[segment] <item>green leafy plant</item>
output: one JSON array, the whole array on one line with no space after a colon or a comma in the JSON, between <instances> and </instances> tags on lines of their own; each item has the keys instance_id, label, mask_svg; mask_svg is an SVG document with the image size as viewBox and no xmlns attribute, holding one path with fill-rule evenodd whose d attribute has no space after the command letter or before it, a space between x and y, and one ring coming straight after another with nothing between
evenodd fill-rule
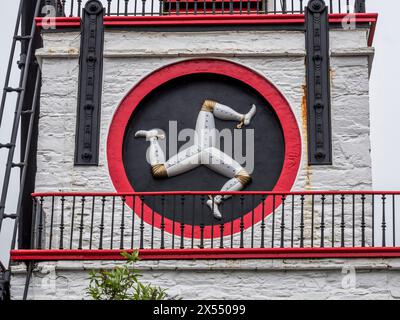
<instances>
[{"instance_id":1,"label":"green leafy plant","mask_svg":"<svg viewBox=\"0 0 400 320\"><path fill-rule=\"evenodd\" d=\"M128 260L124 265L115 267L110 270L103 269L99 271L92 270L89 274L89 285L87 289L87 293L93 300L164 300L168 298L167 295L166 290L148 284L144 284L139 281L140 274L138 270L133 268L135 263L140 260L137 250L130 254L122 251L121 255Z\"/></svg>"}]
</instances>

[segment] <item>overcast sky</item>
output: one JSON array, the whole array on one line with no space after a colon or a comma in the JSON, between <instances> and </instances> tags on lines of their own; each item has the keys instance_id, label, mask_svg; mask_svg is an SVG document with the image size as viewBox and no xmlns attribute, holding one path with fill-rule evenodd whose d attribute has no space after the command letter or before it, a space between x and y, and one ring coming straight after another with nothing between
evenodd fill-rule
<instances>
[{"instance_id":1,"label":"overcast sky","mask_svg":"<svg viewBox=\"0 0 400 320\"><path fill-rule=\"evenodd\" d=\"M399 144L400 140L400 99L398 98L400 90L400 82L397 78L400 74L400 59L398 54L400 50L400 39L397 20L400 9L400 0L367 0L367 11L380 13L374 44L376 53L373 65L370 85L371 93L371 131L374 190L400 190L400 167L398 163L400 156ZM7 1L6 7L4 0L0 15L0 84L3 85L16 15L18 0ZM0 180L3 176L5 160L4 160L5 150L0 152ZM14 185L10 193L13 200L13 207L16 201L17 191ZM5 125L11 125L12 112L6 115ZM8 136L4 137L5 130L0 130L0 142L4 143ZM5 240L4 235L0 239L0 258L2 261L2 244ZM18 181L16 176L14 181ZM13 208L8 208L12 212ZM8 252L8 248L3 248Z\"/></svg>"}]
</instances>

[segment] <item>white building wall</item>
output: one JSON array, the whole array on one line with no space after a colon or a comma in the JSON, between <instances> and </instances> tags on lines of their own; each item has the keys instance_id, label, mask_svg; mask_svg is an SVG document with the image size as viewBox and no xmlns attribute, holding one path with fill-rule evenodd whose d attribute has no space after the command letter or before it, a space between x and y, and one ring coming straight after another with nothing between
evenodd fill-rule
<instances>
[{"instance_id":1,"label":"white building wall","mask_svg":"<svg viewBox=\"0 0 400 320\"><path fill-rule=\"evenodd\" d=\"M400 299L400 259L354 259L342 260L338 259L310 260L280 260L230 260L172 261L141 261L136 267L143 275L141 281L167 289L169 296L185 299L294 299L298 300L309 299L325 300L330 299L368 299L372 300L389 299ZM60 262L50 263L40 263L33 276L28 298L33 299L59 300L64 299L91 299L86 294L89 270L100 268L111 268L116 263L107 261L99 263L87 262ZM12 297L17 300L22 297L25 279L25 272L23 268L13 268Z\"/></svg>"},{"instance_id":2,"label":"white building wall","mask_svg":"<svg viewBox=\"0 0 400 320\"><path fill-rule=\"evenodd\" d=\"M99 167L74 167L74 154L80 36L76 32L54 33L43 33L44 47L37 54L41 63L43 78L39 127L38 156L38 168L36 180L36 191L114 191L108 172L106 153L107 134L114 113L120 102L130 89L148 74L166 65L186 59L204 57L224 59L244 65L263 75L281 91L288 101L297 120L302 139L302 156L300 168L293 190L366 190L372 188L369 131L369 90L368 86L369 62L374 50L367 46L367 30L334 30L330 32L331 44L332 127L333 135L333 166L307 166L307 124L305 98L305 62L304 33L297 31L156 32L126 31L107 31L105 35L104 65ZM208 293L207 286L199 285L195 293L189 293L189 285L174 289L174 284L180 273L187 283L197 273L197 263L193 269L178 272L166 271L153 271L148 274L149 279L159 279L159 284L167 286L188 298L192 297L215 298L218 291ZM241 278L245 273L255 283L259 280L279 284L283 275L289 289L293 279L307 283L310 273L301 269L288 273L284 268L271 272L266 268L260 273L246 267L235 271ZM58 271L77 291L69 296L77 298L81 293L82 285L81 280L86 274L77 263L77 269L66 271L62 268ZM209 271L210 279L216 279L225 296L242 282L226 278L227 271ZM312 274L324 283L327 292L331 277L336 278L341 275L316 270ZM279 291L266 288L259 294L270 298ZM303 289L282 293L294 298L304 293ZM14 283L15 292L21 291L20 276L17 272ZM241 263L220 261L220 268ZM258 267L275 262L247 262ZM35 294L39 297L48 294L38 287ZM303 261L292 261L291 264L303 265ZM326 293L327 298L332 297L330 293ZM89 236L85 230L85 240ZM256 285L249 285L250 290ZM384 276L390 277L381 270Z\"/></svg>"}]
</instances>

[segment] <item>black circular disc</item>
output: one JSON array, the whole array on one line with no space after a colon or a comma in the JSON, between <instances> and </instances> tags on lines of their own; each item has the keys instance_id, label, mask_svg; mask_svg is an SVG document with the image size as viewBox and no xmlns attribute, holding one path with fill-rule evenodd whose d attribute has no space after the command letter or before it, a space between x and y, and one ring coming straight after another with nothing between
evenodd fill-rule
<instances>
[{"instance_id":1,"label":"black circular disc","mask_svg":"<svg viewBox=\"0 0 400 320\"><path fill-rule=\"evenodd\" d=\"M251 174L253 182L243 190L269 191L273 189L280 175L283 166L285 149L283 132L278 119L271 106L260 94L246 84L229 77L213 74L194 74L175 79L159 87L146 97L135 110L131 117L125 133L123 148L123 161L127 176L135 191L219 191L229 179L214 172L207 167L202 166L178 176L163 180L155 180L151 174L150 166L146 159L146 153L149 143L144 139L134 139L134 133L139 130L149 130L155 128L159 128L166 131L168 140L169 121L177 121L178 134L182 129L188 128L195 129L196 120L202 104L205 99L210 99L229 106L240 113L247 113L253 103L257 106L257 112L250 125L244 129L254 129L254 170ZM167 218L188 224L200 225L202 223L209 225L217 223L210 211L204 204L207 199L202 200L200 196L187 196L183 199L178 196L169 196L165 198L163 214ZM242 202L239 196L224 201L221 210L224 217L224 222L229 222L249 212L262 201L258 195L253 197L246 196ZM146 197L143 201L158 213L162 212L162 202L160 198ZM236 122L214 119L218 130L228 129L233 131L236 127ZM246 134L243 130L242 153L246 153ZM182 146L187 142L178 142L178 150Z\"/></svg>"}]
</instances>

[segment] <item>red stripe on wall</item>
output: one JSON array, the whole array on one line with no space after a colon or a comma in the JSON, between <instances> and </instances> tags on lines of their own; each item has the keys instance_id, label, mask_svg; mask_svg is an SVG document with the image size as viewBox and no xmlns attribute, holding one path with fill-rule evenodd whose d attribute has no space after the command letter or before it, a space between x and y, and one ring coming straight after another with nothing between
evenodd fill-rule
<instances>
[{"instance_id":1,"label":"red stripe on wall","mask_svg":"<svg viewBox=\"0 0 400 320\"><path fill-rule=\"evenodd\" d=\"M278 14L262 15L258 14L228 15L224 14L208 15L181 15L159 16L104 16L104 25L109 27L128 26L190 26L213 25L304 25L304 14ZM353 15L341 14L330 14L329 19L330 23L341 23L345 17L355 18L357 23L371 23L368 43L371 47L373 41L378 15L377 13L358 13ZM58 17L53 20L49 18L36 18L36 23L39 28L48 28L49 23L55 23L55 28L73 28L80 27L81 18L77 17Z\"/></svg>"}]
</instances>

